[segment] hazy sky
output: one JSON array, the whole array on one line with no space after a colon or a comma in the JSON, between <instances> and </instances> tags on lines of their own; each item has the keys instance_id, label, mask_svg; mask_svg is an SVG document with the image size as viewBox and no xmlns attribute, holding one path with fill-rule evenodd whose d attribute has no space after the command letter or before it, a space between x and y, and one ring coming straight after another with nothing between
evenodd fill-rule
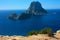
<instances>
[{"instance_id":1,"label":"hazy sky","mask_svg":"<svg viewBox=\"0 0 60 40\"><path fill-rule=\"evenodd\" d=\"M0 10L12 10L16 9L14 10L19 9L27 9L32 1L38 1L42 4L43 8L48 9L60 9L60 0L0 0Z\"/></svg>"}]
</instances>

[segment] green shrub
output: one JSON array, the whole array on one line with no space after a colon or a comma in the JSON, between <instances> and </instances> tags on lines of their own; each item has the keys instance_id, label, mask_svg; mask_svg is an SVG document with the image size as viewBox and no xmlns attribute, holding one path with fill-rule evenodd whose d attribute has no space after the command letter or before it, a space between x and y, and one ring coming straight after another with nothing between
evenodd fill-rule
<instances>
[{"instance_id":1,"label":"green shrub","mask_svg":"<svg viewBox=\"0 0 60 40\"><path fill-rule=\"evenodd\" d=\"M43 28L42 30L38 31L33 30L29 32L28 32L27 36L32 35L43 34L47 34L52 37L53 36L52 32L52 28Z\"/></svg>"},{"instance_id":2,"label":"green shrub","mask_svg":"<svg viewBox=\"0 0 60 40\"><path fill-rule=\"evenodd\" d=\"M29 32L28 32L27 36L32 35L37 35L39 33L37 31L33 30Z\"/></svg>"},{"instance_id":3,"label":"green shrub","mask_svg":"<svg viewBox=\"0 0 60 40\"><path fill-rule=\"evenodd\" d=\"M52 32L52 28L44 28L38 33L43 34L48 34L49 36L53 36Z\"/></svg>"}]
</instances>

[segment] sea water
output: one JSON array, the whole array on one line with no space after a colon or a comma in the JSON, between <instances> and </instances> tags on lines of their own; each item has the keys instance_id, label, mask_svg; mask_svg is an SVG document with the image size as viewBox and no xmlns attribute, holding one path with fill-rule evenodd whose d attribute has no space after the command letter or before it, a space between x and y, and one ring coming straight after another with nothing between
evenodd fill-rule
<instances>
[{"instance_id":1,"label":"sea water","mask_svg":"<svg viewBox=\"0 0 60 40\"><path fill-rule=\"evenodd\" d=\"M36 30L38 31L46 27L51 28L52 28L53 32L57 32L55 31L60 30L60 10L58 9L51 9L47 10L48 12L49 13L45 15L35 16L25 20L11 20L7 18L10 14L15 13L18 15L26 11L27 10L0 10L0 35L26 35L29 31Z\"/></svg>"}]
</instances>

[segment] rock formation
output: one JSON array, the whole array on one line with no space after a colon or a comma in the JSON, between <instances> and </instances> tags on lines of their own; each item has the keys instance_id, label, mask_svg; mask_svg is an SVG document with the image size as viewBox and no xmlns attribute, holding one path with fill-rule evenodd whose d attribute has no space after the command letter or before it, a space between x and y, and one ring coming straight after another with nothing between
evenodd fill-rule
<instances>
[{"instance_id":1,"label":"rock formation","mask_svg":"<svg viewBox=\"0 0 60 40\"><path fill-rule=\"evenodd\" d=\"M48 12L46 10L42 8L41 3L37 1L38 2L33 1L35 2L32 2L30 6L26 11L25 13L22 13L16 17L16 16L17 15L13 14L10 16L8 17L11 19L21 19L19 20L24 19L22 20L26 19L27 19L33 16L46 14Z\"/></svg>"},{"instance_id":2,"label":"rock formation","mask_svg":"<svg viewBox=\"0 0 60 40\"><path fill-rule=\"evenodd\" d=\"M17 15L14 13L13 13L7 17L10 19L16 19Z\"/></svg>"},{"instance_id":3,"label":"rock formation","mask_svg":"<svg viewBox=\"0 0 60 40\"><path fill-rule=\"evenodd\" d=\"M29 14L23 13L17 16L18 21L19 20L22 20L30 18L32 16Z\"/></svg>"},{"instance_id":4,"label":"rock formation","mask_svg":"<svg viewBox=\"0 0 60 40\"><path fill-rule=\"evenodd\" d=\"M32 2L30 6L26 12L26 13L30 14L39 15L47 13L47 11L46 10L42 8L41 3L37 1L38 2L33 1L35 2Z\"/></svg>"},{"instance_id":5,"label":"rock formation","mask_svg":"<svg viewBox=\"0 0 60 40\"><path fill-rule=\"evenodd\" d=\"M46 10L42 8L41 3L37 1L38 2L33 1L35 2L32 2L29 8L27 9L25 13L23 13L17 17L19 18L17 19L27 19L33 16L45 14L48 12Z\"/></svg>"}]
</instances>

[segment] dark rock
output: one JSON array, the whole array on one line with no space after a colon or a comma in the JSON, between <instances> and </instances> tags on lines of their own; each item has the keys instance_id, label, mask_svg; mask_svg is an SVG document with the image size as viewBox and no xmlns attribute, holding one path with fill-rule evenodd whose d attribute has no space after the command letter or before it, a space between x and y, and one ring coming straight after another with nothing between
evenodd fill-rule
<instances>
[{"instance_id":1,"label":"dark rock","mask_svg":"<svg viewBox=\"0 0 60 40\"><path fill-rule=\"evenodd\" d=\"M7 17L10 19L16 19L17 15L14 13L10 15Z\"/></svg>"},{"instance_id":2,"label":"dark rock","mask_svg":"<svg viewBox=\"0 0 60 40\"><path fill-rule=\"evenodd\" d=\"M17 16L16 14L12 14L7 18L12 19L18 19L22 20L30 18L33 16L38 15L46 14L48 12L46 10L42 8L41 3L37 1L38 2L32 2L30 6L26 11L26 12L21 14Z\"/></svg>"},{"instance_id":3,"label":"dark rock","mask_svg":"<svg viewBox=\"0 0 60 40\"><path fill-rule=\"evenodd\" d=\"M48 12L46 10L42 8L41 3L37 1L38 2L33 1L35 2L32 2L30 6L26 12L26 13L31 14L37 15L46 14Z\"/></svg>"},{"instance_id":4,"label":"dark rock","mask_svg":"<svg viewBox=\"0 0 60 40\"><path fill-rule=\"evenodd\" d=\"M17 39L13 39L11 40L15 40Z\"/></svg>"},{"instance_id":5,"label":"dark rock","mask_svg":"<svg viewBox=\"0 0 60 40\"><path fill-rule=\"evenodd\" d=\"M24 20L25 19L27 19L33 16L38 15L46 14L48 12L44 9L43 9L40 2L32 2L30 6L26 12L27 13L23 13L21 14L16 18Z\"/></svg>"},{"instance_id":6,"label":"dark rock","mask_svg":"<svg viewBox=\"0 0 60 40\"><path fill-rule=\"evenodd\" d=\"M31 17L31 14L29 14L23 13L19 15L18 14L17 19L21 20L28 19Z\"/></svg>"}]
</instances>

